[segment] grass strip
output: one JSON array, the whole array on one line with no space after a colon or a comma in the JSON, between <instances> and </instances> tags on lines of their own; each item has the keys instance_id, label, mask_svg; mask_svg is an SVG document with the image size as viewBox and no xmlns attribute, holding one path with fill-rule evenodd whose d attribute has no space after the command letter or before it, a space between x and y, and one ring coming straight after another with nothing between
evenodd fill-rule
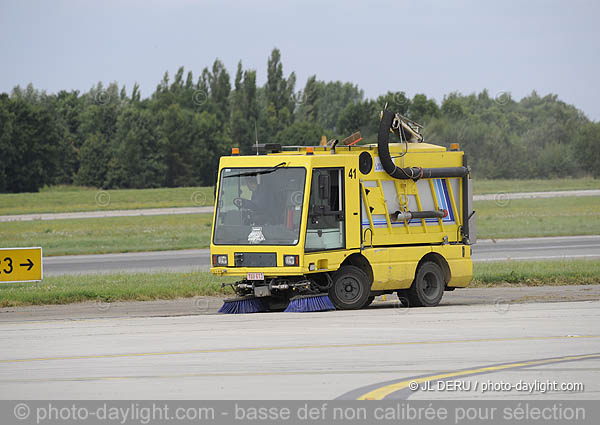
<instances>
[{"instance_id":1,"label":"grass strip","mask_svg":"<svg viewBox=\"0 0 600 425\"><path fill-rule=\"evenodd\" d=\"M472 287L522 286L544 286L600 284L600 260L582 260L533 261L518 261L484 262L474 263L474 278L471 284Z\"/></svg>"},{"instance_id":2,"label":"grass strip","mask_svg":"<svg viewBox=\"0 0 600 425\"><path fill-rule=\"evenodd\" d=\"M208 272L196 272L194 273L131 273L84 275L70 275L46 277L42 282L32 283L0 283L0 307L6 307L30 305L63 304L91 301L105 302L124 301L144 301L164 299L172 299L199 296L209 296L230 294L233 292L228 288L222 289L220 285L225 279L221 277L216 277Z\"/></svg>"},{"instance_id":3,"label":"grass strip","mask_svg":"<svg viewBox=\"0 0 600 425\"><path fill-rule=\"evenodd\" d=\"M212 223L212 214L146 216L132 217L114 217L94 219L80 219L0 223L0 239L3 247L43 246L44 256L90 254L204 248L209 247Z\"/></svg>"},{"instance_id":4,"label":"grass strip","mask_svg":"<svg viewBox=\"0 0 600 425\"><path fill-rule=\"evenodd\" d=\"M22 283L0 284L0 307L8 307L29 305L62 304L90 301L112 302L117 301L141 301L200 296L224 296L233 294L230 288L220 288L220 283L224 281L234 281L235 278L216 277L207 272L193 273L147 273L57 276L49 277L38 283ZM600 261L584 260L559 260L561 261L477 263L474 266L474 279L471 287L523 286L562 285L581 285L600 284Z\"/></svg>"},{"instance_id":5,"label":"grass strip","mask_svg":"<svg viewBox=\"0 0 600 425\"><path fill-rule=\"evenodd\" d=\"M549 179L496 179L492 180L486 179L473 179L474 194L488 194L507 193L530 192L562 191L600 189L600 179L596 179L589 177L584 178L571 178Z\"/></svg>"},{"instance_id":6,"label":"grass strip","mask_svg":"<svg viewBox=\"0 0 600 425\"><path fill-rule=\"evenodd\" d=\"M125 189L105 190L74 186L55 186L43 189L37 193L0 194L0 215L51 213L91 211L103 211L129 209L184 207L193 207L214 205L214 187L192 187L148 189Z\"/></svg>"},{"instance_id":7,"label":"grass strip","mask_svg":"<svg viewBox=\"0 0 600 425\"><path fill-rule=\"evenodd\" d=\"M506 200L505 202L485 201L474 202L477 220L477 238L494 238L492 239L555 236L594 235L600 234L600 197L565 197L563 198L551 198Z\"/></svg>"}]
</instances>

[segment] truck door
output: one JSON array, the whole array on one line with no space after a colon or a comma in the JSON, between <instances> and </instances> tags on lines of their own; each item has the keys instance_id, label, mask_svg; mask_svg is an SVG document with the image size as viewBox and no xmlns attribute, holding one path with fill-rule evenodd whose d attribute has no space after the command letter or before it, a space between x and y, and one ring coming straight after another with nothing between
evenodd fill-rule
<instances>
[{"instance_id":1,"label":"truck door","mask_svg":"<svg viewBox=\"0 0 600 425\"><path fill-rule=\"evenodd\" d=\"M312 177L305 248L306 252L340 249L345 248L345 216L344 193L344 181L343 168L315 168Z\"/></svg>"}]
</instances>

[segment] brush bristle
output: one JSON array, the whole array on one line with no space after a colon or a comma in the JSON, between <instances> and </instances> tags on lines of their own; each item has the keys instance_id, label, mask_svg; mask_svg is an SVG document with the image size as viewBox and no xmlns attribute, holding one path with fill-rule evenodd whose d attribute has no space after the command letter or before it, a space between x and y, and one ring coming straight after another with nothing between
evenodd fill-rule
<instances>
[{"instance_id":1,"label":"brush bristle","mask_svg":"<svg viewBox=\"0 0 600 425\"><path fill-rule=\"evenodd\" d=\"M329 298L326 294L319 294L321 295L299 297L291 300L285 312L307 312L326 311L335 310L335 307Z\"/></svg>"},{"instance_id":2,"label":"brush bristle","mask_svg":"<svg viewBox=\"0 0 600 425\"><path fill-rule=\"evenodd\" d=\"M264 312L268 310L267 304L262 299L258 298L248 298L244 299L235 299L225 300L223 305L218 312L228 314L242 314L249 313Z\"/></svg>"}]
</instances>

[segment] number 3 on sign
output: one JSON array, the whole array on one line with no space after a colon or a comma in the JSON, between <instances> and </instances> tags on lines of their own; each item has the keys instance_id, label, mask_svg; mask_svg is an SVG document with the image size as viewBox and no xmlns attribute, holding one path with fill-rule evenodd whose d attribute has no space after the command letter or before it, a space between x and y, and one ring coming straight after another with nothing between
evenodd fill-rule
<instances>
[{"instance_id":1,"label":"number 3 on sign","mask_svg":"<svg viewBox=\"0 0 600 425\"><path fill-rule=\"evenodd\" d=\"M8 274L12 273L13 269L13 262L11 258L9 257L5 257L3 261L6 263L5 267L0 273L3 272L7 274ZM0 266L2 263L2 261L0 261Z\"/></svg>"}]
</instances>

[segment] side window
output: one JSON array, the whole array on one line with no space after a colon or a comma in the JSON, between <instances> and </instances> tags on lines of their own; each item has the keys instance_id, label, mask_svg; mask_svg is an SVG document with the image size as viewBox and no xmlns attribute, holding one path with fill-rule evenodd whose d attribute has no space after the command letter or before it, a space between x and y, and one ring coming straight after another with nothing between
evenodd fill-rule
<instances>
[{"instance_id":1,"label":"side window","mask_svg":"<svg viewBox=\"0 0 600 425\"><path fill-rule=\"evenodd\" d=\"M345 248L344 184L343 168L322 168L313 170L309 206L305 251L315 251Z\"/></svg>"}]
</instances>

